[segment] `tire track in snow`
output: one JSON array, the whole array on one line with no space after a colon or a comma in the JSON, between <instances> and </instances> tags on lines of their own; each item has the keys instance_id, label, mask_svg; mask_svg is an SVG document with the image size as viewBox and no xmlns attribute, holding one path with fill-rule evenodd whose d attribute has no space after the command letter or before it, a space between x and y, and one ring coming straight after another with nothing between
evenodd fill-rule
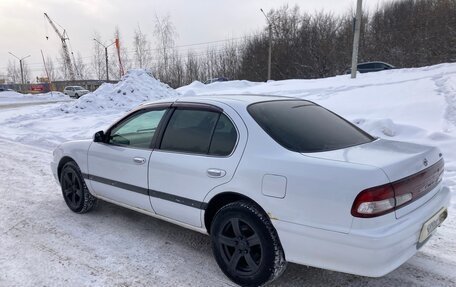
<instances>
[{"instance_id":1,"label":"tire track in snow","mask_svg":"<svg viewBox=\"0 0 456 287\"><path fill-rule=\"evenodd\" d=\"M456 129L456 89L451 85L452 81L455 81L456 79L453 74L446 74L438 76L432 78L436 86L436 90L439 95L444 96L447 105L444 116L447 122L449 122ZM447 128L450 129L450 127Z\"/></svg>"}]
</instances>

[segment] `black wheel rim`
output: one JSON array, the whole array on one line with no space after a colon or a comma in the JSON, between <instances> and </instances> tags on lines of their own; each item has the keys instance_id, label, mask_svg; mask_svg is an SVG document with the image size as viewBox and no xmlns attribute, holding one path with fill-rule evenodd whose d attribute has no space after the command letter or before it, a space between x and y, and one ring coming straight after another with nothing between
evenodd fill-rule
<instances>
[{"instance_id":1,"label":"black wheel rim","mask_svg":"<svg viewBox=\"0 0 456 287\"><path fill-rule=\"evenodd\" d=\"M242 276L248 276L257 272L261 263L263 253L261 241L256 231L246 222L238 218L230 218L223 226L217 236L219 250L222 258L230 271L238 274Z\"/></svg>"},{"instance_id":2,"label":"black wheel rim","mask_svg":"<svg viewBox=\"0 0 456 287\"><path fill-rule=\"evenodd\" d=\"M83 198L83 188L81 180L74 170L71 168L66 168L62 175L62 185L63 195L67 203L71 209L75 210L79 208L82 202Z\"/></svg>"}]
</instances>

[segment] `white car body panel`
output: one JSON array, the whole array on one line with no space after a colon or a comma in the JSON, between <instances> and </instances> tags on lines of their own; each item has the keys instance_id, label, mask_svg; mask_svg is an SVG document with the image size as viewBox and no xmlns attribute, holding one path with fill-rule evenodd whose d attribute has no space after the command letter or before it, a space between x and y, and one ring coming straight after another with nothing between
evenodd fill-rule
<instances>
[{"instance_id":1,"label":"white car body panel","mask_svg":"<svg viewBox=\"0 0 456 287\"><path fill-rule=\"evenodd\" d=\"M76 161L82 173L88 173L87 156L87 152L89 148L93 141L91 140L81 140L79 141L75 141L67 142L63 144L58 146L53 152L53 160L51 163L51 168L55 178L59 183L58 166L60 162L63 158L70 158Z\"/></svg>"},{"instance_id":2,"label":"white car body panel","mask_svg":"<svg viewBox=\"0 0 456 287\"><path fill-rule=\"evenodd\" d=\"M108 198L117 202L121 202L131 206L151 212L154 212L149 202L147 177L148 173L148 164L151 153L151 150L136 149L93 142L89 149L88 156L88 167L89 181L94 195ZM94 176L118 182L120 183L112 182L108 184L90 179ZM122 188L121 184L134 185L137 191L132 191ZM142 158L146 161L142 164L134 162L134 158Z\"/></svg>"},{"instance_id":3,"label":"white car body panel","mask_svg":"<svg viewBox=\"0 0 456 287\"><path fill-rule=\"evenodd\" d=\"M420 230L424 223L438 211L449 205L450 191L441 183L419 200L397 210L378 217L360 218L352 216L351 209L355 198L363 190L395 181L425 169L424 157L429 167L440 159L441 154L438 148L384 140L376 140L370 143L333 151L304 154L287 150L275 141L256 123L246 109L249 104L262 101L284 99L280 97L245 96L223 96L183 98L177 101L210 104L221 107L238 129L238 142L231 156L225 157L215 157L157 150L140 150L84 141L64 143L55 150L52 168L57 180L59 164L64 157L72 158L79 166L82 172L116 181L148 191L150 196L125 190L108 184L86 179L90 190L96 197L205 233L210 226L205 226L205 209L217 195L228 193L240 194L254 201L267 213L278 233L287 261L338 271L367 276L381 276L395 269L416 253ZM223 170L227 173L221 178L209 177L206 172L211 168ZM138 156L147 159L145 164L140 166L134 164L131 159ZM109 152L97 150L102 146L108 146ZM151 104L143 104L139 108L146 107Z\"/></svg>"}]
</instances>

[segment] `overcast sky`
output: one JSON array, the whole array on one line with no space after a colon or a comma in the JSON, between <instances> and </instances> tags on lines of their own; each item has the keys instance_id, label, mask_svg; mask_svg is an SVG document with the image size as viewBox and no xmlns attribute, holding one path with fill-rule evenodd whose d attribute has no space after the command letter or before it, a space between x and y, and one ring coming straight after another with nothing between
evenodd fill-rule
<instances>
[{"instance_id":1,"label":"overcast sky","mask_svg":"<svg viewBox=\"0 0 456 287\"><path fill-rule=\"evenodd\" d=\"M8 54L9 50L20 57L30 55L28 62L34 76L44 74L40 50L55 59L61 44L55 33L45 20L43 15L44 11L56 22L66 29L71 41L72 50L76 53L80 52L84 58L85 62L89 63L92 49L94 30L98 31L104 41L113 40L114 29L118 24L121 34L122 40L131 50L134 30L139 25L149 39L153 39L153 23L154 15L164 16L169 14L178 34L175 45L183 45L221 40L238 37L261 30L265 25L265 20L259 9L267 11L273 8L279 8L287 3L291 6L298 5L302 11L313 12L324 11L340 14L345 13L356 6L356 0L291 0L287 1L277 0L123 0L0 0L0 75L5 74L8 60L16 60ZM364 0L364 7L370 9L387 0ZM192 47L197 50L206 49L206 45ZM47 33L49 40L45 38Z\"/></svg>"}]
</instances>

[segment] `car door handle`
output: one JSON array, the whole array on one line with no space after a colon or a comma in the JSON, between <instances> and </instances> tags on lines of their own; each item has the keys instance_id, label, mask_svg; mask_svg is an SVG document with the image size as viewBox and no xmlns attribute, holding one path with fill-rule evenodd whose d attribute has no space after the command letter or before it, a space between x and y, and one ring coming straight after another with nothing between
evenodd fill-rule
<instances>
[{"instance_id":1,"label":"car door handle","mask_svg":"<svg viewBox=\"0 0 456 287\"><path fill-rule=\"evenodd\" d=\"M226 175L226 171L224 170L213 168L211 168L207 170L207 173L209 177L222 177Z\"/></svg>"},{"instance_id":2,"label":"car door handle","mask_svg":"<svg viewBox=\"0 0 456 287\"><path fill-rule=\"evenodd\" d=\"M141 157L134 157L133 160L136 164L140 164L140 165L145 163L146 161L146 159Z\"/></svg>"}]
</instances>

